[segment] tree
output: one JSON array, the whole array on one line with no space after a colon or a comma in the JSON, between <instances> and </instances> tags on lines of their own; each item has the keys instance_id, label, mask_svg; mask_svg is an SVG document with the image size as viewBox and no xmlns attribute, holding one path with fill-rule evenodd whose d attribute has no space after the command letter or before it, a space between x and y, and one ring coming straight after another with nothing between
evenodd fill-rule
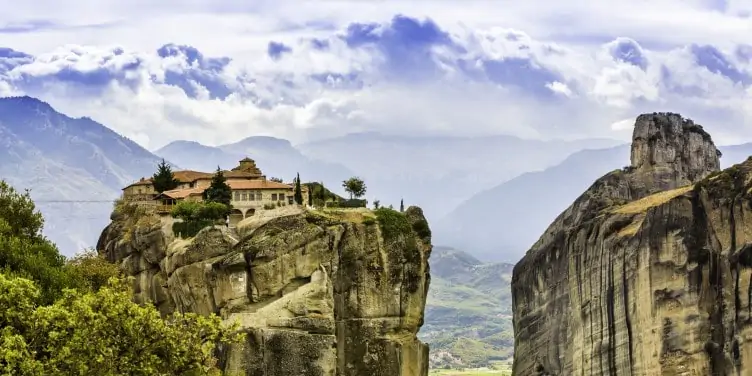
<instances>
[{"instance_id":1,"label":"tree","mask_svg":"<svg viewBox=\"0 0 752 376\"><path fill-rule=\"evenodd\" d=\"M367 188L363 180L357 177L351 177L351 178L343 182L342 186L344 187L345 191L350 194L350 199L362 197L365 193Z\"/></svg>"},{"instance_id":2,"label":"tree","mask_svg":"<svg viewBox=\"0 0 752 376\"><path fill-rule=\"evenodd\" d=\"M4 220L8 227L4 229L6 235L23 237L31 239L41 239L44 222L42 214L36 210L35 205L30 196L29 189L22 194L17 191L4 180L0 180L0 219Z\"/></svg>"},{"instance_id":3,"label":"tree","mask_svg":"<svg viewBox=\"0 0 752 376\"><path fill-rule=\"evenodd\" d=\"M175 178L170 166L163 159L158 165L157 171L152 177L152 184L155 190L159 193L175 189L179 186L179 181Z\"/></svg>"},{"instance_id":4,"label":"tree","mask_svg":"<svg viewBox=\"0 0 752 376\"><path fill-rule=\"evenodd\" d=\"M374 209L379 209L380 207L380 201L378 200L374 200L373 205L374 205Z\"/></svg>"},{"instance_id":5,"label":"tree","mask_svg":"<svg viewBox=\"0 0 752 376\"><path fill-rule=\"evenodd\" d=\"M308 205L313 205L313 186L309 184L310 185L307 185Z\"/></svg>"},{"instance_id":6,"label":"tree","mask_svg":"<svg viewBox=\"0 0 752 376\"><path fill-rule=\"evenodd\" d=\"M283 183L283 179L275 177L271 177L270 179L269 177L269 181L280 183Z\"/></svg>"},{"instance_id":7,"label":"tree","mask_svg":"<svg viewBox=\"0 0 752 376\"><path fill-rule=\"evenodd\" d=\"M81 286L89 291L97 291L106 285L111 278L119 278L123 277L122 273L117 265L109 262L93 248L89 248L77 254L66 262L66 269L81 281Z\"/></svg>"},{"instance_id":8,"label":"tree","mask_svg":"<svg viewBox=\"0 0 752 376\"><path fill-rule=\"evenodd\" d=\"M231 188L227 185L226 180L221 169L217 166L217 170L212 178L210 186L203 192L203 199L208 202L216 202L224 204L227 208L227 211L224 216L226 216L231 208L232 192Z\"/></svg>"},{"instance_id":9,"label":"tree","mask_svg":"<svg viewBox=\"0 0 752 376\"><path fill-rule=\"evenodd\" d=\"M403 199L401 199L400 204L400 212L404 212L404 204Z\"/></svg>"},{"instance_id":10,"label":"tree","mask_svg":"<svg viewBox=\"0 0 752 376\"><path fill-rule=\"evenodd\" d=\"M0 374L27 375L186 375L205 375L218 372L214 355L217 346L241 342L243 334L235 334L238 325L224 327L219 317L212 315L207 317L196 314L174 314L163 320L155 308L149 305L141 306L131 301L131 294L124 281L113 280L96 292L80 292L68 289L60 300L49 306L36 306L39 289L31 280L9 276L0 273Z\"/></svg>"},{"instance_id":11,"label":"tree","mask_svg":"<svg viewBox=\"0 0 752 376\"><path fill-rule=\"evenodd\" d=\"M297 176L295 180L294 197L295 202L299 205L303 205L303 200L302 191L299 173L297 173Z\"/></svg>"},{"instance_id":12,"label":"tree","mask_svg":"<svg viewBox=\"0 0 752 376\"><path fill-rule=\"evenodd\" d=\"M39 303L50 303L59 296L64 288L77 286L78 282L74 277L64 269L65 263L65 257L60 254L56 246L41 234L44 220L40 212L35 207L28 190L22 195L4 181L0 180L0 271L10 275L18 276L30 279L36 282L40 288Z\"/></svg>"}]
</instances>

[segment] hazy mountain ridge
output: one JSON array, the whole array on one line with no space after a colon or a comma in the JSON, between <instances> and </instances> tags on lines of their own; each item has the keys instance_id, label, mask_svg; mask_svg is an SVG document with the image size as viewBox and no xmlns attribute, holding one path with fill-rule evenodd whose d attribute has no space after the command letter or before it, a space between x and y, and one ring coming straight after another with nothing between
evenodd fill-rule
<instances>
[{"instance_id":1,"label":"hazy mountain ridge","mask_svg":"<svg viewBox=\"0 0 752 376\"><path fill-rule=\"evenodd\" d=\"M45 234L53 240L64 253L70 254L87 245L93 245L103 223L107 223L112 207L111 201L119 196L121 188L141 176L151 175L159 159L136 143L88 118L71 118L54 110L50 105L37 99L25 96L21 97L0 98L0 143L2 147L0 167L0 176L19 190L29 189L33 197L46 219Z\"/></svg>"},{"instance_id":2,"label":"hazy mountain ridge","mask_svg":"<svg viewBox=\"0 0 752 376\"><path fill-rule=\"evenodd\" d=\"M630 145L623 145L611 148L578 151L557 165L541 171L525 173L509 181L479 193L461 204L449 214L432 224L437 244L473 249L473 255L487 261L516 262L538 238L548 225L600 176L615 169L619 169L629 164ZM737 145L719 146L722 153L721 164L723 168L742 161L752 154L752 143Z\"/></svg>"},{"instance_id":3,"label":"hazy mountain ridge","mask_svg":"<svg viewBox=\"0 0 752 376\"><path fill-rule=\"evenodd\" d=\"M325 161L340 163L365 179L371 192L369 198L379 199L384 204L398 204L401 198L407 203L421 206L432 224L455 207L478 192L501 183L525 172L538 170L558 163L568 155L583 148L607 147L617 145L620 141L604 139L593 139L573 141L544 141L523 139L512 136L466 137L430 136L422 137L387 135L374 132L352 134L325 140L301 144L296 146L304 155Z\"/></svg>"}]
</instances>

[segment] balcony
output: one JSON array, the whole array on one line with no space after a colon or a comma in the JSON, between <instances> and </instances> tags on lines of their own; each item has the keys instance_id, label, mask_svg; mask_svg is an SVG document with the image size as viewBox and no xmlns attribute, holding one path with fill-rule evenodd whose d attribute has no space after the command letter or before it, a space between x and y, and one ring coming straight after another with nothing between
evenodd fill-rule
<instances>
[{"instance_id":1,"label":"balcony","mask_svg":"<svg viewBox=\"0 0 752 376\"><path fill-rule=\"evenodd\" d=\"M170 214L174 206L175 205L157 205L155 210L157 214Z\"/></svg>"}]
</instances>

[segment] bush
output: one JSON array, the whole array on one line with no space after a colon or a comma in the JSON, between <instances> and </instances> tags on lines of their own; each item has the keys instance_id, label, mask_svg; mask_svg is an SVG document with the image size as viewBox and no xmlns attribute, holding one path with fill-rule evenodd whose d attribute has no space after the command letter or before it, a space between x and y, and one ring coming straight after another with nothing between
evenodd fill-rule
<instances>
[{"instance_id":1,"label":"bush","mask_svg":"<svg viewBox=\"0 0 752 376\"><path fill-rule=\"evenodd\" d=\"M351 199L349 200L341 200L339 203L339 207L346 208L363 208L367 207L367 200L363 199Z\"/></svg>"},{"instance_id":2,"label":"bush","mask_svg":"<svg viewBox=\"0 0 752 376\"><path fill-rule=\"evenodd\" d=\"M179 218L185 221L206 220L213 220L224 219L229 213L229 208L227 205L217 202L205 202L181 201L171 210L171 216L175 218Z\"/></svg>"},{"instance_id":3,"label":"bush","mask_svg":"<svg viewBox=\"0 0 752 376\"><path fill-rule=\"evenodd\" d=\"M275 204L271 203L266 203L268 204L264 204L263 208L266 210L271 210L276 208Z\"/></svg>"},{"instance_id":4,"label":"bush","mask_svg":"<svg viewBox=\"0 0 752 376\"><path fill-rule=\"evenodd\" d=\"M194 237L201 230L206 227L211 226L216 222L213 220L201 219L203 220L191 220L180 222L173 222L172 229L173 233L176 237L185 238Z\"/></svg>"},{"instance_id":5,"label":"bush","mask_svg":"<svg viewBox=\"0 0 752 376\"><path fill-rule=\"evenodd\" d=\"M141 306L131 301L131 293L124 284L114 279L97 292L79 292L70 289L52 305L39 307L34 303L39 295L38 287L30 280L5 276L0 273L0 366L0 374L25 376L38 375L204 375L217 374L215 353L217 346L242 342L243 334L235 334L238 325L224 327L220 318L214 315L207 317L196 314L175 314L163 320L152 305Z\"/></svg>"},{"instance_id":6,"label":"bush","mask_svg":"<svg viewBox=\"0 0 752 376\"><path fill-rule=\"evenodd\" d=\"M123 276L117 265L109 262L104 257L100 255L93 249L88 249L76 255L66 263L66 269L80 281L82 286L89 291L97 291L108 283L111 278L118 278Z\"/></svg>"}]
</instances>

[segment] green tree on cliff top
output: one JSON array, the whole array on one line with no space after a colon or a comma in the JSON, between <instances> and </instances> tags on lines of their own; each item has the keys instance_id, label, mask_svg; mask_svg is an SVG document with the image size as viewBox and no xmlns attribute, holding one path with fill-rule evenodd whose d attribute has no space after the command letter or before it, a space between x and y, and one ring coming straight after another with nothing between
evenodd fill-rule
<instances>
[{"instance_id":1,"label":"green tree on cliff top","mask_svg":"<svg viewBox=\"0 0 752 376\"><path fill-rule=\"evenodd\" d=\"M367 188L364 181L358 177L351 177L349 180L343 181L342 185L346 192L350 193L350 199L362 197L365 193Z\"/></svg>"},{"instance_id":2,"label":"green tree on cliff top","mask_svg":"<svg viewBox=\"0 0 752 376\"><path fill-rule=\"evenodd\" d=\"M228 215L231 208L232 192L230 186L226 183L226 179L223 173L218 166L217 169L213 177L210 185L203 193L203 199L208 202L217 202L227 206L227 213Z\"/></svg>"},{"instance_id":3,"label":"green tree on cliff top","mask_svg":"<svg viewBox=\"0 0 752 376\"><path fill-rule=\"evenodd\" d=\"M295 202L299 205L303 205L303 200L302 191L299 173L297 173L297 176L295 180L294 197Z\"/></svg>"},{"instance_id":4,"label":"green tree on cliff top","mask_svg":"<svg viewBox=\"0 0 752 376\"><path fill-rule=\"evenodd\" d=\"M175 189L179 186L179 181L175 178L170 166L163 159L157 166L158 170L152 177L152 184L155 190L159 193Z\"/></svg>"}]
</instances>

